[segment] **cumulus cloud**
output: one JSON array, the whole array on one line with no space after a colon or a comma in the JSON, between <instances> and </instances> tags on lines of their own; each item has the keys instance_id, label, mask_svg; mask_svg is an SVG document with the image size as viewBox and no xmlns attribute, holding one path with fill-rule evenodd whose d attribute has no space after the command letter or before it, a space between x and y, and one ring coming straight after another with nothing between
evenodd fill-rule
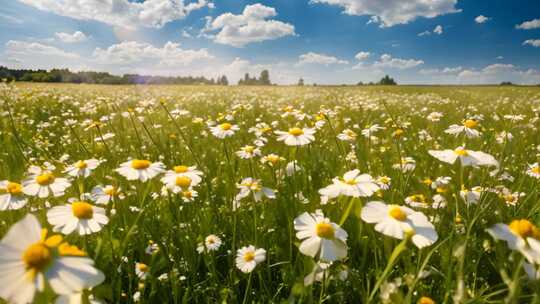
<instances>
[{"instance_id":1,"label":"cumulus cloud","mask_svg":"<svg viewBox=\"0 0 540 304\"><path fill-rule=\"evenodd\" d=\"M431 31L425 30L427 31L422 32L417 35L420 37L430 35L431 35Z\"/></svg>"},{"instance_id":2,"label":"cumulus cloud","mask_svg":"<svg viewBox=\"0 0 540 304\"><path fill-rule=\"evenodd\" d=\"M511 81L515 83L528 84L534 84L540 82L540 71L532 69L523 70L511 64L492 64L487 66L482 69L467 69L460 72L457 77L461 83L499 83L503 81Z\"/></svg>"},{"instance_id":3,"label":"cumulus cloud","mask_svg":"<svg viewBox=\"0 0 540 304\"><path fill-rule=\"evenodd\" d=\"M373 67L378 68L388 68L403 69L407 69L415 67L423 64L425 62L421 60L409 59L393 58L391 55L387 54L383 54L380 58L379 60L374 63L373 62Z\"/></svg>"},{"instance_id":4,"label":"cumulus cloud","mask_svg":"<svg viewBox=\"0 0 540 304\"><path fill-rule=\"evenodd\" d=\"M58 48L48 45L43 44L36 42L29 42L14 40L9 40L5 46L5 50L6 54L10 55L14 55L19 57L26 56L31 56L40 55L45 57L47 56L67 58L77 58L80 56L75 53L67 52ZM18 59L24 59L23 57Z\"/></svg>"},{"instance_id":5,"label":"cumulus cloud","mask_svg":"<svg viewBox=\"0 0 540 304\"><path fill-rule=\"evenodd\" d=\"M200 0L186 4L183 0L147 0L143 2L136 2L125 0L110 0L106 1L100 0L18 0L18 1L43 11L80 20L93 20L116 26L128 28L132 28L140 26L160 28L168 22L184 18L190 13L195 10L203 8L209 4L206 0Z\"/></svg>"},{"instance_id":6,"label":"cumulus cloud","mask_svg":"<svg viewBox=\"0 0 540 304\"><path fill-rule=\"evenodd\" d=\"M99 64L114 65L124 65L145 63L150 64L156 63L160 66L186 66L197 61L215 58L205 49L193 50L180 48L180 44L169 41L161 48L156 47L148 43L132 41L127 41L121 43L112 45L106 49L96 48L93 53L94 58Z\"/></svg>"},{"instance_id":7,"label":"cumulus cloud","mask_svg":"<svg viewBox=\"0 0 540 304\"><path fill-rule=\"evenodd\" d=\"M242 47L250 43L277 39L286 36L295 35L295 29L293 25L269 18L277 16L277 11L273 8L258 3L251 5L247 5L241 14L237 15L230 13L225 13L213 19L207 17L207 23L203 33L210 33L218 31L215 35L206 35L217 43L229 45L236 47Z\"/></svg>"},{"instance_id":8,"label":"cumulus cloud","mask_svg":"<svg viewBox=\"0 0 540 304\"><path fill-rule=\"evenodd\" d=\"M540 19L532 19L534 20L526 21L518 25L516 25L516 28L519 29L527 30L540 28Z\"/></svg>"},{"instance_id":9,"label":"cumulus cloud","mask_svg":"<svg viewBox=\"0 0 540 304\"><path fill-rule=\"evenodd\" d=\"M310 3L321 3L340 6L344 9L344 13L350 15L367 15L372 16L370 22L379 23L381 27L390 27L399 24L406 24L414 20L419 17L432 18L445 14L459 12L455 7L457 0L437 0L433 1L417 0L410 0L406 1L400 0L387 0L383 1L379 0L311 0Z\"/></svg>"},{"instance_id":10,"label":"cumulus cloud","mask_svg":"<svg viewBox=\"0 0 540 304\"><path fill-rule=\"evenodd\" d=\"M362 61L366 59L370 56L370 53L368 52L362 51L358 53L355 56L356 59L360 61Z\"/></svg>"},{"instance_id":11,"label":"cumulus cloud","mask_svg":"<svg viewBox=\"0 0 540 304\"><path fill-rule=\"evenodd\" d=\"M423 75L448 75L457 74L463 70L463 68L459 66L460 67L446 67L442 69L422 69L418 72Z\"/></svg>"},{"instance_id":12,"label":"cumulus cloud","mask_svg":"<svg viewBox=\"0 0 540 304\"><path fill-rule=\"evenodd\" d=\"M540 39L530 39L525 41L524 40L523 45L530 45L534 47L540 47Z\"/></svg>"},{"instance_id":13,"label":"cumulus cloud","mask_svg":"<svg viewBox=\"0 0 540 304\"><path fill-rule=\"evenodd\" d=\"M311 52L309 52L299 56L299 60L297 63L298 66L309 64L313 64L326 65L326 66L336 64L348 64L348 61L339 59L333 56Z\"/></svg>"},{"instance_id":14,"label":"cumulus cloud","mask_svg":"<svg viewBox=\"0 0 540 304\"><path fill-rule=\"evenodd\" d=\"M487 16L480 15L478 16L474 19L476 23L481 24L486 22L490 20L492 18L485 17Z\"/></svg>"},{"instance_id":15,"label":"cumulus cloud","mask_svg":"<svg viewBox=\"0 0 540 304\"><path fill-rule=\"evenodd\" d=\"M437 25L433 31L433 33L440 35L443 33L443 27L441 25Z\"/></svg>"},{"instance_id":16,"label":"cumulus cloud","mask_svg":"<svg viewBox=\"0 0 540 304\"><path fill-rule=\"evenodd\" d=\"M76 43L84 41L88 38L84 33L80 31L77 31L73 33L57 32L56 31L55 36L63 42L66 43Z\"/></svg>"}]
</instances>

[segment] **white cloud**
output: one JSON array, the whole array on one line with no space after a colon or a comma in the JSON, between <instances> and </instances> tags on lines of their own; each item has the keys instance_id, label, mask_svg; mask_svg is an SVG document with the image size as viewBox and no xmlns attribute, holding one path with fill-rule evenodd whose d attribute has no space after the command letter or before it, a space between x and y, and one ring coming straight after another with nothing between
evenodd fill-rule
<instances>
[{"instance_id":1,"label":"white cloud","mask_svg":"<svg viewBox=\"0 0 540 304\"><path fill-rule=\"evenodd\" d=\"M443 27L441 25L437 25L433 31L433 33L440 35L443 33Z\"/></svg>"},{"instance_id":2,"label":"white cloud","mask_svg":"<svg viewBox=\"0 0 540 304\"><path fill-rule=\"evenodd\" d=\"M370 23L380 23L380 27L390 27L399 24L406 24L419 17L432 18L445 14L459 12L455 7L457 0L434 0L430 1L422 0L366 0L311 0L310 3L322 3L339 6L343 8L345 14L352 15L371 15Z\"/></svg>"},{"instance_id":3,"label":"white cloud","mask_svg":"<svg viewBox=\"0 0 540 304\"><path fill-rule=\"evenodd\" d=\"M419 37L430 35L431 35L431 32L427 30L418 34Z\"/></svg>"},{"instance_id":4,"label":"white cloud","mask_svg":"<svg viewBox=\"0 0 540 304\"><path fill-rule=\"evenodd\" d=\"M462 71L464 69L461 67L446 67L442 69L422 69L418 72L423 75L436 75L434 76L443 75L449 75L456 74Z\"/></svg>"},{"instance_id":5,"label":"white cloud","mask_svg":"<svg viewBox=\"0 0 540 304\"><path fill-rule=\"evenodd\" d=\"M73 33L72 34L63 32L56 32L55 35L60 40L65 43L75 43L84 41L88 38L84 33L80 31L77 31Z\"/></svg>"},{"instance_id":6,"label":"white cloud","mask_svg":"<svg viewBox=\"0 0 540 304\"><path fill-rule=\"evenodd\" d=\"M388 54L384 54L380 57L379 61L374 62L372 67L379 68L386 68L407 69L412 68L423 64L425 62L421 60L409 59L392 58L392 56Z\"/></svg>"},{"instance_id":7,"label":"white cloud","mask_svg":"<svg viewBox=\"0 0 540 304\"><path fill-rule=\"evenodd\" d=\"M129 28L140 26L160 28L168 22L184 18L191 12L195 10L200 9L208 5L207 0L200 0L186 4L181 0L147 0L143 2L136 2L125 0L17 0L20 2L41 10L80 20L92 20L102 22L107 24Z\"/></svg>"},{"instance_id":8,"label":"white cloud","mask_svg":"<svg viewBox=\"0 0 540 304\"><path fill-rule=\"evenodd\" d=\"M40 55L45 57L49 56L67 58L77 58L80 56L78 54L67 52L58 48L36 42L29 42L14 40L9 40L5 46L5 53L9 55L21 56L31 56ZM24 59L23 57L18 59Z\"/></svg>"},{"instance_id":9,"label":"white cloud","mask_svg":"<svg viewBox=\"0 0 540 304\"><path fill-rule=\"evenodd\" d=\"M348 61L339 59L333 56L326 55L324 54L320 54L312 52L308 52L299 56L299 60L297 64L299 66L307 64L315 64L326 65L326 66L334 64L348 64Z\"/></svg>"},{"instance_id":10,"label":"white cloud","mask_svg":"<svg viewBox=\"0 0 540 304\"><path fill-rule=\"evenodd\" d=\"M362 61L366 59L371 55L369 54L371 53L362 51L358 53L355 56L356 59L360 61Z\"/></svg>"},{"instance_id":11,"label":"white cloud","mask_svg":"<svg viewBox=\"0 0 540 304\"><path fill-rule=\"evenodd\" d=\"M16 18L10 15L0 12L0 18L5 20L11 23L20 24L24 23L22 22L24 21L19 18Z\"/></svg>"},{"instance_id":12,"label":"white cloud","mask_svg":"<svg viewBox=\"0 0 540 304\"><path fill-rule=\"evenodd\" d=\"M487 16L480 15L478 16L474 19L476 23L481 24L486 22L490 20L492 18L485 17Z\"/></svg>"},{"instance_id":13,"label":"white cloud","mask_svg":"<svg viewBox=\"0 0 540 304\"><path fill-rule=\"evenodd\" d=\"M495 83L499 83L503 81L509 81L521 84L533 84L540 83L540 71L532 69L523 70L511 64L491 64L479 70L475 69L467 69L460 72L457 77L460 83L488 83L486 84Z\"/></svg>"},{"instance_id":14,"label":"white cloud","mask_svg":"<svg viewBox=\"0 0 540 304\"><path fill-rule=\"evenodd\" d=\"M540 19L532 19L534 20L527 21L522 23L518 25L516 25L516 28L519 29L527 30L540 28Z\"/></svg>"},{"instance_id":15,"label":"white cloud","mask_svg":"<svg viewBox=\"0 0 540 304\"><path fill-rule=\"evenodd\" d=\"M523 45L530 45L534 47L540 47L540 39L530 39L525 41L524 40Z\"/></svg>"},{"instance_id":16,"label":"white cloud","mask_svg":"<svg viewBox=\"0 0 540 304\"><path fill-rule=\"evenodd\" d=\"M277 39L286 36L295 35L295 29L293 25L272 19L268 20L268 18L274 17L278 14L275 9L271 7L265 6L259 3L246 6L241 14L237 15L230 13L225 13L217 17L213 20L207 17L207 24L203 32L206 33L216 31L220 31L214 35L205 35L213 39L217 43L229 45L236 47L242 47L250 43Z\"/></svg>"},{"instance_id":17,"label":"white cloud","mask_svg":"<svg viewBox=\"0 0 540 304\"><path fill-rule=\"evenodd\" d=\"M144 64L150 65L157 63L160 67L181 66L186 66L198 61L210 59L214 58L206 49L192 50L180 48L180 44L169 41L161 48L156 47L148 43L132 41L128 41L112 45L106 49L96 48L93 53L94 58L98 63L106 65L121 65Z\"/></svg>"}]
</instances>

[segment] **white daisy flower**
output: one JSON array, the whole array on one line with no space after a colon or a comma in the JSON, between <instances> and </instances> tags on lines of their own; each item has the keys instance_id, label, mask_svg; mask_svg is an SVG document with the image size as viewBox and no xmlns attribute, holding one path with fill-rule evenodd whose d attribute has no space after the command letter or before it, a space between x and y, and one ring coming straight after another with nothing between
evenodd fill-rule
<instances>
[{"instance_id":1,"label":"white daisy flower","mask_svg":"<svg viewBox=\"0 0 540 304\"><path fill-rule=\"evenodd\" d=\"M91 196L92 201L99 205L106 205L113 201L115 197L120 195L120 189L115 187L116 186L109 185L103 186L99 185L94 187L91 191L90 198Z\"/></svg>"},{"instance_id":2,"label":"white daisy flower","mask_svg":"<svg viewBox=\"0 0 540 304\"><path fill-rule=\"evenodd\" d=\"M88 160L80 160L67 167L64 172L71 176L76 177L82 177L86 178L86 177L90 176L91 172L99 166L101 162L99 160L95 159L90 159Z\"/></svg>"},{"instance_id":3,"label":"white daisy flower","mask_svg":"<svg viewBox=\"0 0 540 304\"><path fill-rule=\"evenodd\" d=\"M280 162L285 161L285 158L281 157L278 155L271 153L260 158L261 163L266 164L270 166L277 166Z\"/></svg>"},{"instance_id":4,"label":"white daisy flower","mask_svg":"<svg viewBox=\"0 0 540 304\"><path fill-rule=\"evenodd\" d=\"M466 204L477 204L479 201L483 192L485 191L485 189L479 186L477 186L470 189L471 190L464 188L460 191L460 195L463 200L464 200Z\"/></svg>"},{"instance_id":5,"label":"white daisy flower","mask_svg":"<svg viewBox=\"0 0 540 304\"><path fill-rule=\"evenodd\" d=\"M93 267L94 262L86 257L85 253L76 247L64 242L61 236L57 235L47 237L47 231L41 227L35 216L29 214L21 220L12 226L0 243L0 251L2 255L0 262L0 297L11 303L25 304L33 301L36 291L42 292L48 284L56 294L63 295L73 294L82 290L93 287L101 283L105 278L102 272Z\"/></svg>"},{"instance_id":6,"label":"white daisy flower","mask_svg":"<svg viewBox=\"0 0 540 304\"><path fill-rule=\"evenodd\" d=\"M93 295L89 295L82 291L67 295L61 295L57 297L54 303L57 304L104 304L106 303L102 301L94 298Z\"/></svg>"},{"instance_id":7,"label":"white daisy flower","mask_svg":"<svg viewBox=\"0 0 540 304\"><path fill-rule=\"evenodd\" d=\"M369 138L374 135L377 131L385 129L385 128L378 125L379 124L375 124L371 126L370 126L365 129L362 130L361 133L365 138Z\"/></svg>"},{"instance_id":8,"label":"white daisy flower","mask_svg":"<svg viewBox=\"0 0 540 304\"><path fill-rule=\"evenodd\" d=\"M265 261L266 257L266 251L261 248L257 248L252 245L248 245L237 250L235 262L236 262L236 267L244 273L248 273L252 272L257 265Z\"/></svg>"},{"instance_id":9,"label":"white daisy flower","mask_svg":"<svg viewBox=\"0 0 540 304\"><path fill-rule=\"evenodd\" d=\"M501 223L496 224L486 230L494 239L506 241L509 248L518 251L523 254L526 259L531 263L540 264L540 232L539 228L529 221L525 219L521 219L517 220L514 220L508 225Z\"/></svg>"},{"instance_id":10,"label":"white daisy flower","mask_svg":"<svg viewBox=\"0 0 540 304\"><path fill-rule=\"evenodd\" d=\"M260 149L254 146L248 145L245 146L240 149L240 150L235 152L236 155L242 159L250 159L256 157L254 156L259 156L262 154L261 153Z\"/></svg>"},{"instance_id":11,"label":"white daisy flower","mask_svg":"<svg viewBox=\"0 0 540 304\"><path fill-rule=\"evenodd\" d=\"M175 193L179 193L187 190L193 187L198 185L202 180L201 176L204 174L201 171L197 170L195 166L188 167L188 166L179 165L174 167L173 169L166 172L163 178L161 178L161 182L165 184L167 188L171 190Z\"/></svg>"},{"instance_id":12,"label":"white daisy flower","mask_svg":"<svg viewBox=\"0 0 540 304\"><path fill-rule=\"evenodd\" d=\"M150 269L151 268L147 265L146 264L137 262L135 265L135 272L137 276L140 280L145 280L147 277L149 273Z\"/></svg>"},{"instance_id":13,"label":"white daisy flower","mask_svg":"<svg viewBox=\"0 0 540 304\"><path fill-rule=\"evenodd\" d=\"M56 177L51 171L43 169L37 166L31 166L28 171L30 174L28 178L23 181L23 193L29 196L37 196L40 198L46 198L51 194L55 197L62 196L67 188L71 186L71 184L68 179Z\"/></svg>"},{"instance_id":14,"label":"white daisy flower","mask_svg":"<svg viewBox=\"0 0 540 304\"><path fill-rule=\"evenodd\" d=\"M109 221L106 215L105 209L95 206L83 201L74 201L74 202L61 206L57 206L50 209L47 213L47 218L49 223L54 226L53 231L62 233L67 235L75 231L80 235L86 235L99 232Z\"/></svg>"},{"instance_id":15,"label":"white daisy flower","mask_svg":"<svg viewBox=\"0 0 540 304\"><path fill-rule=\"evenodd\" d=\"M445 130L445 133L454 135L456 136L462 133L463 133L469 138L474 138L479 137L482 133L476 129L480 123L476 120L470 119L468 119L464 121L462 125L452 124L454 125L449 126L449 128Z\"/></svg>"},{"instance_id":16,"label":"white daisy flower","mask_svg":"<svg viewBox=\"0 0 540 304\"><path fill-rule=\"evenodd\" d=\"M528 164L528 167L526 173L529 176L533 177L537 179L540 179L540 165L536 162L532 164Z\"/></svg>"},{"instance_id":17,"label":"white daisy flower","mask_svg":"<svg viewBox=\"0 0 540 304\"><path fill-rule=\"evenodd\" d=\"M121 164L119 168L115 170L117 172L128 180L140 180L141 182L145 182L155 177L164 171L164 166L161 162L157 162L153 163L149 160L133 159L134 160L129 160Z\"/></svg>"},{"instance_id":18,"label":"white daisy flower","mask_svg":"<svg viewBox=\"0 0 540 304\"><path fill-rule=\"evenodd\" d=\"M399 239L402 239L409 235L413 243L419 248L422 248L431 245L438 240L438 235L433 226L424 214L413 210L405 206L393 205L388 205L379 201L373 201L368 203L362 208L361 215L362 220L368 223L375 223L375 230L385 235Z\"/></svg>"},{"instance_id":19,"label":"white daisy flower","mask_svg":"<svg viewBox=\"0 0 540 304\"><path fill-rule=\"evenodd\" d=\"M453 150L448 149L444 150L429 150L428 153L439 160L450 164L454 164L459 157L462 166L493 166L498 167L499 165L498 161L492 156L486 153L479 151L466 150L464 147L459 147Z\"/></svg>"},{"instance_id":20,"label":"white daisy flower","mask_svg":"<svg viewBox=\"0 0 540 304\"><path fill-rule=\"evenodd\" d=\"M315 258L317 256L321 261L330 262L344 259L347 255L347 246L346 241L348 236L347 232L324 216L321 210L317 210L314 214L305 212L299 216L294 221L294 226L296 231L296 237L302 241L299 248L300 252L305 255Z\"/></svg>"},{"instance_id":21,"label":"white daisy flower","mask_svg":"<svg viewBox=\"0 0 540 304\"><path fill-rule=\"evenodd\" d=\"M357 138L358 135L353 130L349 129L344 129L341 133L337 135L337 138L343 141L354 142Z\"/></svg>"},{"instance_id":22,"label":"white daisy flower","mask_svg":"<svg viewBox=\"0 0 540 304\"><path fill-rule=\"evenodd\" d=\"M314 135L316 131L312 128L304 128L294 127L290 128L288 132L280 131L275 131L275 134L278 135L277 141L283 141L286 145L293 146L299 146L306 145L314 141L315 139Z\"/></svg>"},{"instance_id":23,"label":"white daisy flower","mask_svg":"<svg viewBox=\"0 0 540 304\"><path fill-rule=\"evenodd\" d=\"M360 174L360 170L356 169L344 173L343 177L337 177L333 179L333 184L319 190L319 194L330 199L337 197L341 195L353 197L368 197L380 190L380 188L374 179L368 174Z\"/></svg>"},{"instance_id":24,"label":"white daisy flower","mask_svg":"<svg viewBox=\"0 0 540 304\"><path fill-rule=\"evenodd\" d=\"M274 190L270 189L271 188L264 187L260 184L260 180L249 177L243 179L237 186L240 190L235 199L238 201L252 194L256 203L266 197L270 199L274 199L276 198Z\"/></svg>"},{"instance_id":25,"label":"white daisy flower","mask_svg":"<svg viewBox=\"0 0 540 304\"><path fill-rule=\"evenodd\" d=\"M18 183L5 180L0 182L0 211L9 210L14 210L19 209L25 206L27 202L27 198L24 196L23 189L22 185Z\"/></svg>"},{"instance_id":26,"label":"white daisy flower","mask_svg":"<svg viewBox=\"0 0 540 304\"><path fill-rule=\"evenodd\" d=\"M394 169L402 171L404 173L406 173L412 171L416 168L416 161L411 157L405 157L401 159L400 163L395 164L391 167Z\"/></svg>"},{"instance_id":27,"label":"white daisy flower","mask_svg":"<svg viewBox=\"0 0 540 304\"><path fill-rule=\"evenodd\" d=\"M240 129L237 125L233 125L229 123L225 122L216 126L210 127L210 130L213 135L218 138L222 139L233 136L237 130L238 131Z\"/></svg>"},{"instance_id":28,"label":"white daisy flower","mask_svg":"<svg viewBox=\"0 0 540 304\"><path fill-rule=\"evenodd\" d=\"M205 250L209 252L212 251L218 251L222 244L222 239L217 236L213 234L211 234L207 236L204 241L204 246Z\"/></svg>"}]
</instances>

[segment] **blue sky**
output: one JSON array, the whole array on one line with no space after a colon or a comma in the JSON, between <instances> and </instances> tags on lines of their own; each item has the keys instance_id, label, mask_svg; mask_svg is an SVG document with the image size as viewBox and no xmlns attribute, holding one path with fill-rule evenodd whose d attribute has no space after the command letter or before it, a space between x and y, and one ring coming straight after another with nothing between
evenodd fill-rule
<instances>
[{"instance_id":1,"label":"blue sky","mask_svg":"<svg viewBox=\"0 0 540 304\"><path fill-rule=\"evenodd\" d=\"M102 70L117 74L130 73L169 75L203 75L211 78L225 73L233 83L245 73L257 74L263 69L269 69L273 81L284 84L295 83L301 76L309 83L351 83L373 81L386 74L392 75L401 83L496 83L507 80L519 83L540 83L540 1L521 0L513 1L434 0L430 2L419 0L283 0L273 1L205 0L14 0L4 2L0 8L0 64L20 68L40 68L65 67L76 70Z\"/></svg>"}]
</instances>

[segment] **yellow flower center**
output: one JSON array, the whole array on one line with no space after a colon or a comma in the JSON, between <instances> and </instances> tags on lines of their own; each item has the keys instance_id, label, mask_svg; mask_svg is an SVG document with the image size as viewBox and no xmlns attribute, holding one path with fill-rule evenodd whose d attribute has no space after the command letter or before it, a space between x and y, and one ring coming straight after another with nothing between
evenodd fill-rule
<instances>
[{"instance_id":1,"label":"yellow flower center","mask_svg":"<svg viewBox=\"0 0 540 304\"><path fill-rule=\"evenodd\" d=\"M243 151L247 153L253 153L253 152L255 148L254 146L246 146L242 148Z\"/></svg>"},{"instance_id":2,"label":"yellow flower center","mask_svg":"<svg viewBox=\"0 0 540 304\"><path fill-rule=\"evenodd\" d=\"M87 168L88 165L87 164L85 161L79 161L77 162L76 162L74 166L78 169L83 169Z\"/></svg>"},{"instance_id":3,"label":"yellow flower center","mask_svg":"<svg viewBox=\"0 0 540 304\"><path fill-rule=\"evenodd\" d=\"M91 219L93 216L93 206L88 203L80 201L81 202L76 202L72 203L72 211L74 216L80 219Z\"/></svg>"},{"instance_id":4,"label":"yellow flower center","mask_svg":"<svg viewBox=\"0 0 540 304\"><path fill-rule=\"evenodd\" d=\"M51 262L53 257L50 249L43 242L39 242L29 246L23 253L22 259L27 268L36 271L41 271L45 269Z\"/></svg>"},{"instance_id":5,"label":"yellow flower center","mask_svg":"<svg viewBox=\"0 0 540 304\"><path fill-rule=\"evenodd\" d=\"M536 174L540 174L540 167L538 166L534 166L536 167L531 168L531 172L535 173Z\"/></svg>"},{"instance_id":6,"label":"yellow flower center","mask_svg":"<svg viewBox=\"0 0 540 304\"><path fill-rule=\"evenodd\" d=\"M467 150L466 150L462 148L458 148L454 150L454 153L458 155L459 156L467 156L468 154Z\"/></svg>"},{"instance_id":7,"label":"yellow flower center","mask_svg":"<svg viewBox=\"0 0 540 304\"><path fill-rule=\"evenodd\" d=\"M529 221L524 219L519 219L521 220L513 220L509 225L509 229L515 234L523 238L529 237L538 238L540 237L540 230L533 224Z\"/></svg>"},{"instance_id":8,"label":"yellow flower center","mask_svg":"<svg viewBox=\"0 0 540 304\"><path fill-rule=\"evenodd\" d=\"M478 121L470 119L468 119L464 121L463 125L468 128L473 129L477 127L479 123L478 122Z\"/></svg>"},{"instance_id":9,"label":"yellow flower center","mask_svg":"<svg viewBox=\"0 0 540 304\"><path fill-rule=\"evenodd\" d=\"M178 176L177 178L176 176L175 184L180 187L182 188L186 188L190 186L192 181L189 177L185 176Z\"/></svg>"},{"instance_id":10,"label":"yellow flower center","mask_svg":"<svg viewBox=\"0 0 540 304\"><path fill-rule=\"evenodd\" d=\"M276 164L279 160L279 156L272 154L266 157L267 160L273 164Z\"/></svg>"},{"instance_id":11,"label":"yellow flower center","mask_svg":"<svg viewBox=\"0 0 540 304\"><path fill-rule=\"evenodd\" d=\"M254 260L255 258L255 253L250 251L251 252L246 252L243 257L244 261L246 262L250 262Z\"/></svg>"},{"instance_id":12,"label":"yellow flower center","mask_svg":"<svg viewBox=\"0 0 540 304\"><path fill-rule=\"evenodd\" d=\"M141 170L143 169L147 169L151 164L151 162L147 160L143 160L135 159L134 161L133 159L131 165L133 169Z\"/></svg>"},{"instance_id":13,"label":"yellow flower center","mask_svg":"<svg viewBox=\"0 0 540 304\"><path fill-rule=\"evenodd\" d=\"M299 136L304 134L304 132L301 128L295 127L294 128L290 128L288 133L291 135L295 136Z\"/></svg>"},{"instance_id":14,"label":"yellow flower center","mask_svg":"<svg viewBox=\"0 0 540 304\"><path fill-rule=\"evenodd\" d=\"M143 272L147 272L149 269L148 265L147 265L143 263L138 263L137 266L139 271Z\"/></svg>"},{"instance_id":15,"label":"yellow flower center","mask_svg":"<svg viewBox=\"0 0 540 304\"><path fill-rule=\"evenodd\" d=\"M180 166L176 166L172 169L174 169L175 173L183 173L187 172L189 168L187 166L179 165Z\"/></svg>"},{"instance_id":16,"label":"yellow flower center","mask_svg":"<svg viewBox=\"0 0 540 304\"><path fill-rule=\"evenodd\" d=\"M104 193L107 195L112 196L116 195L116 188L114 187L109 187L104 189Z\"/></svg>"},{"instance_id":17,"label":"yellow flower center","mask_svg":"<svg viewBox=\"0 0 540 304\"><path fill-rule=\"evenodd\" d=\"M418 304L435 304L434 300L431 299L431 298L423 296L424 297L422 297L418 300Z\"/></svg>"},{"instance_id":18,"label":"yellow flower center","mask_svg":"<svg viewBox=\"0 0 540 304\"><path fill-rule=\"evenodd\" d=\"M86 256L86 253L77 247L78 246L67 244L69 243L63 243L58 246L58 248L59 254L63 256L78 256L83 257L81 256Z\"/></svg>"},{"instance_id":19,"label":"yellow flower center","mask_svg":"<svg viewBox=\"0 0 540 304\"><path fill-rule=\"evenodd\" d=\"M232 127L233 126L229 123L224 123L220 125L220 127L221 129L226 131L231 129Z\"/></svg>"},{"instance_id":20,"label":"yellow flower center","mask_svg":"<svg viewBox=\"0 0 540 304\"><path fill-rule=\"evenodd\" d=\"M388 212L391 217L399 221L404 221L407 219L407 215L406 214L399 206L395 205L394 205L390 207Z\"/></svg>"},{"instance_id":21,"label":"yellow flower center","mask_svg":"<svg viewBox=\"0 0 540 304\"><path fill-rule=\"evenodd\" d=\"M18 183L12 182L8 182L8 183L5 190L8 194L9 193L13 195L20 195L22 192L22 185Z\"/></svg>"},{"instance_id":22,"label":"yellow flower center","mask_svg":"<svg viewBox=\"0 0 540 304\"><path fill-rule=\"evenodd\" d=\"M344 184L345 183L348 185L356 185L357 183L355 179L348 179L344 180Z\"/></svg>"},{"instance_id":23,"label":"yellow flower center","mask_svg":"<svg viewBox=\"0 0 540 304\"><path fill-rule=\"evenodd\" d=\"M426 203L425 202L425 196L421 194L416 194L408 197L414 202Z\"/></svg>"},{"instance_id":24,"label":"yellow flower center","mask_svg":"<svg viewBox=\"0 0 540 304\"><path fill-rule=\"evenodd\" d=\"M48 172L37 176L36 178L36 182L40 185L43 186L47 186L53 183L55 179L55 177L52 173L48 173Z\"/></svg>"},{"instance_id":25,"label":"yellow flower center","mask_svg":"<svg viewBox=\"0 0 540 304\"><path fill-rule=\"evenodd\" d=\"M316 234L321 238L330 239L334 238L335 231L331 223L321 222L316 225Z\"/></svg>"},{"instance_id":26,"label":"yellow flower center","mask_svg":"<svg viewBox=\"0 0 540 304\"><path fill-rule=\"evenodd\" d=\"M188 199L192 198L193 194L191 191L184 191L183 193L182 191L182 196Z\"/></svg>"}]
</instances>

